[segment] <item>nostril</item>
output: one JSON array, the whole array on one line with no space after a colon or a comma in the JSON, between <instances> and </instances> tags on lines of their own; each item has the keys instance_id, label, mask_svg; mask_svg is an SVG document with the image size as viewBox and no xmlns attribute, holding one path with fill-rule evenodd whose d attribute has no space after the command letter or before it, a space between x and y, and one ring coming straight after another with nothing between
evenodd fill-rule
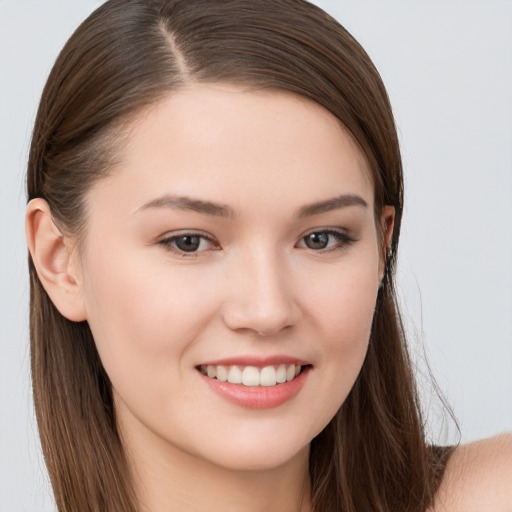
<instances>
[{"instance_id":1,"label":"nostril","mask_svg":"<svg viewBox=\"0 0 512 512\"><path fill-rule=\"evenodd\" d=\"M260 283L257 290L237 288L237 294L241 294L224 303L222 314L225 325L232 331L252 333L261 337L273 336L295 325L300 321L302 314L300 309L291 296L271 289L276 287L270 284L266 288Z\"/></svg>"}]
</instances>

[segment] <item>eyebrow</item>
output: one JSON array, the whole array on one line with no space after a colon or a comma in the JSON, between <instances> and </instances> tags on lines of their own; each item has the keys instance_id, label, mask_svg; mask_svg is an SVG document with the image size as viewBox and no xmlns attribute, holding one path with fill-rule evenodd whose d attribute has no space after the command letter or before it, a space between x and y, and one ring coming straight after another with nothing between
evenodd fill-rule
<instances>
[{"instance_id":1,"label":"eyebrow","mask_svg":"<svg viewBox=\"0 0 512 512\"><path fill-rule=\"evenodd\" d=\"M137 211L163 207L200 213L207 215L233 219L236 218L236 211L229 206L225 204L197 199L186 196L165 195L152 200L140 207ZM367 208L369 204L361 197L354 194L345 194L336 197L308 204L300 208L296 215L299 219L347 207L356 206Z\"/></svg>"},{"instance_id":2,"label":"eyebrow","mask_svg":"<svg viewBox=\"0 0 512 512\"><path fill-rule=\"evenodd\" d=\"M297 217L302 218L319 214L346 207L357 206L364 208L368 207L367 202L360 196L353 194L345 194L333 198L309 204L302 207L299 211Z\"/></svg>"},{"instance_id":3,"label":"eyebrow","mask_svg":"<svg viewBox=\"0 0 512 512\"><path fill-rule=\"evenodd\" d=\"M188 211L192 211L208 215L229 218L236 218L236 213L232 208L224 204L211 202L185 196L165 195L150 201L137 210L138 211L155 208L159 208L163 207Z\"/></svg>"}]
</instances>

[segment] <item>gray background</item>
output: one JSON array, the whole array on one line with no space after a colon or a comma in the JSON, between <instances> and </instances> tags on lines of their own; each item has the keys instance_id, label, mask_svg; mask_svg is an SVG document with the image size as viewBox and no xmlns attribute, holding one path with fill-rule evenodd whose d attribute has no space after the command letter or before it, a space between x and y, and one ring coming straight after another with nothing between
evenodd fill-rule
<instances>
[{"instance_id":1,"label":"gray background","mask_svg":"<svg viewBox=\"0 0 512 512\"><path fill-rule=\"evenodd\" d=\"M406 176L406 214L399 262L399 281L405 318L413 354L417 355L420 383L432 439L446 441L455 440L455 430L444 419L428 379L423 351L427 353L432 371L461 424L463 442L512 429L512 2L503 0L461 1L378 0L372 1L321 0L316 2L340 20L365 47L380 71L390 94L401 138ZM46 77L59 50L76 26L99 2L87 0L0 0L0 233L1 239L0 274L0 512L53 511L44 465L41 458L30 397L27 321L28 290L23 222L25 202L23 180L29 138L37 104Z\"/></svg>"}]
</instances>

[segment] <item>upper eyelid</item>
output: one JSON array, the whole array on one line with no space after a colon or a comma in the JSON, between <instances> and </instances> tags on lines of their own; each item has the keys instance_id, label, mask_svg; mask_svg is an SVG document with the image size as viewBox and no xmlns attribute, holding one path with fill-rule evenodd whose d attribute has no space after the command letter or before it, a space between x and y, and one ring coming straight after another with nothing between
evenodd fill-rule
<instances>
[{"instance_id":1,"label":"upper eyelid","mask_svg":"<svg viewBox=\"0 0 512 512\"><path fill-rule=\"evenodd\" d=\"M299 237L299 241L314 233L320 233L337 234L346 239L352 241L356 241L356 238L350 234L349 230L339 227L324 227L320 228L316 228L308 231L303 234Z\"/></svg>"},{"instance_id":2,"label":"upper eyelid","mask_svg":"<svg viewBox=\"0 0 512 512\"><path fill-rule=\"evenodd\" d=\"M200 230L188 229L190 230L184 229L185 230L180 230L167 233L159 237L158 236L158 241L165 241L182 236L190 235L193 236L198 236L206 239L213 242L217 238L206 232Z\"/></svg>"},{"instance_id":3,"label":"upper eyelid","mask_svg":"<svg viewBox=\"0 0 512 512\"><path fill-rule=\"evenodd\" d=\"M307 231L298 238L302 238L309 235L314 233L329 232L334 232L347 235L348 236L347 230L345 228L337 227L333 227L323 226L325 227L314 228Z\"/></svg>"}]
</instances>

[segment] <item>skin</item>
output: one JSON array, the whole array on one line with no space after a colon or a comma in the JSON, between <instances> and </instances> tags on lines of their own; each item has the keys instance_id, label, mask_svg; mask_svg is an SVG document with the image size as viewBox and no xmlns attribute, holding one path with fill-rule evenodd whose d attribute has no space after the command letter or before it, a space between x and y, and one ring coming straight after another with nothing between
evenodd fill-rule
<instances>
[{"instance_id":1,"label":"skin","mask_svg":"<svg viewBox=\"0 0 512 512\"><path fill-rule=\"evenodd\" d=\"M308 480L309 442L321 431L345 399L359 371L366 352L372 315L393 225L393 208L386 207L375 222L372 181L361 152L339 122L319 105L287 93L246 91L225 85L193 86L174 94L133 121L121 164L111 176L96 183L87 195L88 227L79 254L75 240L62 235L53 222L47 202L39 198L29 202L26 219L27 242L40 279L58 310L72 321L89 321L101 358L112 382L119 427L145 510L153 512L218 510L227 511L310 511ZM458 448L450 460L432 512L511 511L512 437L505 435ZM235 405L211 392L196 367L205 361L234 356L264 356L284 354L306 360L312 367L299 394L279 407L253 410ZM226 218L165 206L143 207L166 194L188 196L229 206L236 215ZM295 215L301 207L343 194L358 195L368 206L354 205L300 218ZM212 241L202 240L197 255L185 257L171 250L170 237L184 231L205 233ZM354 240L351 244L329 237L329 250L313 250L305 245L305 235L330 228L341 229Z\"/></svg>"},{"instance_id":2,"label":"skin","mask_svg":"<svg viewBox=\"0 0 512 512\"><path fill-rule=\"evenodd\" d=\"M87 194L87 231L81 253L54 227L46 202L34 199L27 214L27 237L42 282L62 314L75 321L88 320L102 361L112 382L119 427L147 511L218 509L224 511L309 510L308 467L309 442L324 428L348 395L365 357L375 303L384 268L383 258L393 227L393 209L387 206L375 220L372 179L358 147L334 116L315 103L288 93L245 91L234 86L192 86L178 91L134 120L121 163L110 176L97 182ZM284 355L306 361L311 367L300 392L281 406L254 410L234 404L210 390L197 368L204 362L229 357L264 357ZM227 205L234 214L226 218L154 203L171 194ZM361 199L360 203L302 217L296 212L310 204L349 194ZM197 252L184 256L170 237L186 232L205 235ZM308 248L305 236L331 229L343 233L342 240L327 234L327 248Z\"/></svg>"},{"instance_id":3,"label":"skin","mask_svg":"<svg viewBox=\"0 0 512 512\"><path fill-rule=\"evenodd\" d=\"M502 512L512 512L512 433L499 435L489 439L480 440L457 448L447 464L446 471L433 508L427 512L479 512L483 511Z\"/></svg>"}]
</instances>

